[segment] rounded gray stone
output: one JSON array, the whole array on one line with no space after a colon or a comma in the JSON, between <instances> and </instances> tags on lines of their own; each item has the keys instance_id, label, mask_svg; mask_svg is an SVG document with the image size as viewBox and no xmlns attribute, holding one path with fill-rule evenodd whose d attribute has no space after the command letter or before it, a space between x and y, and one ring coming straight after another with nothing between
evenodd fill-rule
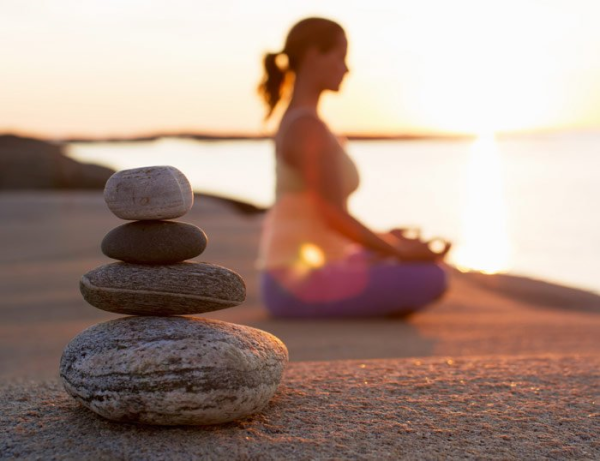
<instances>
[{"instance_id":1,"label":"rounded gray stone","mask_svg":"<svg viewBox=\"0 0 600 461\"><path fill-rule=\"evenodd\" d=\"M65 348L60 363L60 377L67 392L83 405L101 416L115 421L162 425L199 425L223 423L248 416L263 409L276 391L288 358L287 348L278 338L262 330L215 320L178 317L125 317L92 326L73 339Z\"/></svg>"},{"instance_id":2,"label":"rounded gray stone","mask_svg":"<svg viewBox=\"0 0 600 461\"><path fill-rule=\"evenodd\" d=\"M83 275L80 281L80 290L85 300L94 307L111 312L135 315L177 315L196 314L218 310L239 305L244 301L246 293L245 284L240 275L226 268L213 264L206 263L186 262L168 265L146 265L117 262L101 266Z\"/></svg>"},{"instance_id":3,"label":"rounded gray stone","mask_svg":"<svg viewBox=\"0 0 600 461\"><path fill-rule=\"evenodd\" d=\"M201 229L191 224L169 221L154 221L138 221L122 225L110 231L104 238L101 245L102 252L109 257L127 262L143 264L172 264L196 257L205 250L207 243L207 237Z\"/></svg>"},{"instance_id":4,"label":"rounded gray stone","mask_svg":"<svg viewBox=\"0 0 600 461\"><path fill-rule=\"evenodd\" d=\"M182 172L171 166L153 166L119 171L111 176L106 183L104 191L104 198L109 208L117 217L127 220L154 220L178 218L187 213L192 208L194 197L190 183Z\"/></svg>"}]
</instances>

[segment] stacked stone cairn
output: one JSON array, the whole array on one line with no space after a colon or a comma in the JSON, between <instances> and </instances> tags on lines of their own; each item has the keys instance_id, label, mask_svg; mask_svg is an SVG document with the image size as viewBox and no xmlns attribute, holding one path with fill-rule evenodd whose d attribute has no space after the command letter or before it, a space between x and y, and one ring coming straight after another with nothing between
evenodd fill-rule
<instances>
[{"instance_id":1,"label":"stacked stone cairn","mask_svg":"<svg viewBox=\"0 0 600 461\"><path fill-rule=\"evenodd\" d=\"M60 376L66 391L87 408L110 420L161 425L199 425L223 423L248 416L264 408L278 387L288 355L285 345L275 336L254 328L205 318L181 316L209 312L239 305L245 300L245 285L243 279L233 271L215 264L185 261L201 254L207 245L206 234L194 225L166 220L181 217L189 211L193 203L193 193L187 178L178 170L167 165L119 171L107 181L104 193L105 201L116 216L125 220L136 220L111 230L101 243L104 255L120 261L95 268L81 278L80 289L86 301L96 308L129 316L94 325L75 337L65 348L60 362Z\"/></svg>"}]
</instances>

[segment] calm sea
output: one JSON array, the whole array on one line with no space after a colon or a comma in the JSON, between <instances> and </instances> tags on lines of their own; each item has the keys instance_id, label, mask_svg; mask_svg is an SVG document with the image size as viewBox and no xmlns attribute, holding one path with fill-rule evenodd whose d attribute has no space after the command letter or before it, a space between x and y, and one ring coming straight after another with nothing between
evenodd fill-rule
<instances>
[{"instance_id":1,"label":"calm sea","mask_svg":"<svg viewBox=\"0 0 600 461\"><path fill-rule=\"evenodd\" d=\"M502 138L484 137L471 141L349 141L346 147L361 171L361 186L351 199L351 211L360 219L377 230L399 227L420 227L426 237L444 237L455 242L449 261L464 269L473 269L489 272L507 272L557 282L600 292L600 132L585 132ZM153 165L173 165L185 173L195 190L220 194L267 206L273 202L274 168L271 141L232 141L204 142L166 138L154 142L122 143L70 144L69 155L81 161L97 163L119 169Z\"/></svg>"}]
</instances>

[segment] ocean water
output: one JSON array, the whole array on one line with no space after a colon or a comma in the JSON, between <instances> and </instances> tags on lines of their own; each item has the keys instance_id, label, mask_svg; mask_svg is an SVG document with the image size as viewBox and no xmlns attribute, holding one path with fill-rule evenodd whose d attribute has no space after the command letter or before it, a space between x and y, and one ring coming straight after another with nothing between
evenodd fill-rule
<instances>
[{"instance_id":1,"label":"ocean water","mask_svg":"<svg viewBox=\"0 0 600 461\"><path fill-rule=\"evenodd\" d=\"M426 238L441 237L451 240L454 246L448 260L463 270L478 270L490 273L505 272L541 279L600 292L600 132L582 132L495 138L489 137L459 141L349 141L345 147L358 166L361 176L361 186L351 198L350 209L355 216L379 232L395 227L419 227ZM207 142L165 138L152 142L126 143L72 143L67 154L81 161L97 163L119 169L153 165L173 165L185 173L195 190L221 194L268 207L274 200L274 165L271 141L216 141Z\"/></svg>"}]
</instances>

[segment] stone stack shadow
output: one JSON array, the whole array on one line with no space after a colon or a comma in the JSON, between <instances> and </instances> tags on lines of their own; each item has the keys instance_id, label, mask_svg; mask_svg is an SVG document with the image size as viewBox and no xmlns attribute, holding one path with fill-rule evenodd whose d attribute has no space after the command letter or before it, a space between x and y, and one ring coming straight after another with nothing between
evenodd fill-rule
<instances>
[{"instance_id":1,"label":"stone stack shadow","mask_svg":"<svg viewBox=\"0 0 600 461\"><path fill-rule=\"evenodd\" d=\"M119 218L134 221L113 229L104 238L101 247L104 254L119 261L92 269L80 279L80 288L84 299L96 308L130 316L94 325L75 337L65 348L60 363L60 376L66 391L87 408L110 420L162 425L195 425L223 423L250 415L264 408L278 387L288 355L285 345L273 335L254 328L211 319L184 317L180 315L199 314L240 305L245 300L245 283L237 273L216 264L185 261L200 255L209 242L204 232L194 225L170 220L181 217L191 209L194 197L188 179L178 170L167 165L119 171L108 179L104 192L105 200L111 211Z\"/></svg>"}]
</instances>

